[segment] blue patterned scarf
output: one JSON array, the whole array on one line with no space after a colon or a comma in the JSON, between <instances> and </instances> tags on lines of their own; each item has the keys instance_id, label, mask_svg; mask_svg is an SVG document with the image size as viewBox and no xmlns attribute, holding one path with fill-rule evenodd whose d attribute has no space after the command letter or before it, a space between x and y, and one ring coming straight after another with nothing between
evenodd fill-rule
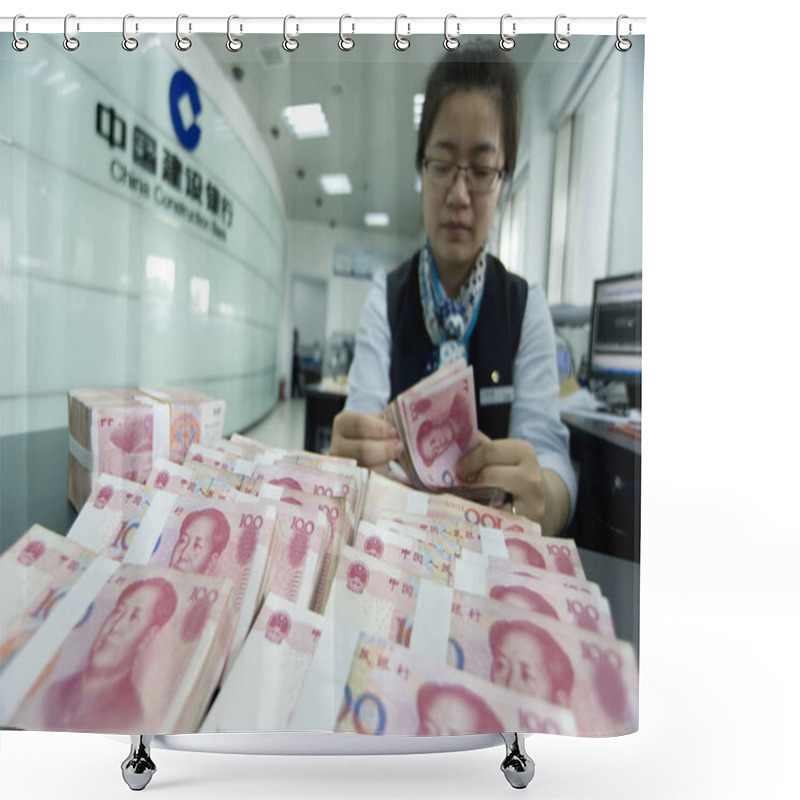
<instances>
[{"instance_id":1,"label":"blue patterned scarf","mask_svg":"<svg viewBox=\"0 0 800 800\"><path fill-rule=\"evenodd\" d=\"M429 374L441 367L462 358L467 361L467 345L476 321L483 293L486 265L485 248L481 248L475 262L456 299L448 298L441 284L430 247L427 241L421 250L419 276L424 319L427 331L435 346L426 363L425 374Z\"/></svg>"}]
</instances>

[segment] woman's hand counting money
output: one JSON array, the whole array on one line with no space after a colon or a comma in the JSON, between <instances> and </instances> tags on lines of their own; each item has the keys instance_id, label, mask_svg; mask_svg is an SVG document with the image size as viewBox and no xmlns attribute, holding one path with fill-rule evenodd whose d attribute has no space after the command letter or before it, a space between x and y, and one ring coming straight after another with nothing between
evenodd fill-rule
<instances>
[{"instance_id":1,"label":"woman's hand counting money","mask_svg":"<svg viewBox=\"0 0 800 800\"><path fill-rule=\"evenodd\" d=\"M479 432L480 445L458 461L457 476L465 482L498 486L513 497L513 506L516 513L540 523L544 535L554 536L565 527L569 513L569 495L563 480L552 470L542 469L533 446L526 441L518 439L505 439L493 440Z\"/></svg>"},{"instance_id":2,"label":"woman's hand counting money","mask_svg":"<svg viewBox=\"0 0 800 800\"><path fill-rule=\"evenodd\" d=\"M342 411L334 419L330 455L356 459L360 465L382 472L388 472L389 462L402 456L404 447L394 426L381 415L349 411Z\"/></svg>"}]
</instances>

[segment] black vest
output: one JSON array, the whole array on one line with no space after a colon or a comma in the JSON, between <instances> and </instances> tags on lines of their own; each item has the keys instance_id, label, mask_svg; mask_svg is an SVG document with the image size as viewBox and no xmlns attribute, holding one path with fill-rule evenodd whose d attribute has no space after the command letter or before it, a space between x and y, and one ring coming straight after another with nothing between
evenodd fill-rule
<instances>
[{"instance_id":1,"label":"black vest","mask_svg":"<svg viewBox=\"0 0 800 800\"><path fill-rule=\"evenodd\" d=\"M481 390L513 386L513 363L518 349L528 290L527 283L521 278L506 271L500 261L487 253L484 291L477 319L468 343L468 361L473 366L479 429L493 439L508 437L511 402L481 403ZM387 310L392 339L390 372L391 384L391 399L424 377L424 368L434 346L427 332L423 315L419 284L419 251L412 258L390 273L387 279ZM484 400L490 399L489 392L484 392Z\"/></svg>"}]
</instances>

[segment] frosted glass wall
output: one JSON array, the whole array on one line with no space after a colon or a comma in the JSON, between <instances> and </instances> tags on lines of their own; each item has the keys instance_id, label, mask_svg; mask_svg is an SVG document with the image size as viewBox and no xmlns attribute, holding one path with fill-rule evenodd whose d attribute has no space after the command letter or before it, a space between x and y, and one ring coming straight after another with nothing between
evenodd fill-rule
<instances>
[{"instance_id":1,"label":"frosted glass wall","mask_svg":"<svg viewBox=\"0 0 800 800\"><path fill-rule=\"evenodd\" d=\"M196 389L227 400L226 433L246 427L271 409L278 395L277 354L286 260L284 204L264 154L244 146L235 115L223 114L212 98L224 88L208 78L210 68L176 52L173 37L142 37L138 51L123 52L117 35L85 37L78 52L66 53L59 37L39 37L25 53L14 52L6 35L0 37L0 436L67 426L66 393L70 388L117 385L155 385Z\"/></svg>"}]
</instances>

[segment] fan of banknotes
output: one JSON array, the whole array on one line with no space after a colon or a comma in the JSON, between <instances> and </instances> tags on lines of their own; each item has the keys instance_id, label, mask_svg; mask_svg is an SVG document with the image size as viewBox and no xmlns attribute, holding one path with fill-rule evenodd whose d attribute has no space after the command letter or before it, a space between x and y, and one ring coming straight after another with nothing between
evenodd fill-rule
<instances>
[{"instance_id":1,"label":"fan of banknotes","mask_svg":"<svg viewBox=\"0 0 800 800\"><path fill-rule=\"evenodd\" d=\"M638 725L638 669L632 645L616 638L609 604L597 584L587 579L573 540L544 537L538 524L455 494L425 492L359 467L354 462L301 451L285 451L236 435L189 446L182 464L155 456L144 483L102 473L66 537L35 525L0 557L0 727L36 730L175 733L314 729L368 734L437 735L513 731L605 736L635 731ZM461 408L456 389L432 393L438 407ZM421 428L410 403L397 405L409 418L405 433ZM456 430L453 441L469 442L471 435Z\"/></svg>"},{"instance_id":2,"label":"fan of banknotes","mask_svg":"<svg viewBox=\"0 0 800 800\"><path fill-rule=\"evenodd\" d=\"M445 367L441 368L396 397L386 409L385 416L395 427L404 446L401 464L413 486L431 491L446 491L489 505L502 505L506 493L497 487L465 483L457 477L456 463L479 444L473 368L461 359Z\"/></svg>"}]
</instances>

